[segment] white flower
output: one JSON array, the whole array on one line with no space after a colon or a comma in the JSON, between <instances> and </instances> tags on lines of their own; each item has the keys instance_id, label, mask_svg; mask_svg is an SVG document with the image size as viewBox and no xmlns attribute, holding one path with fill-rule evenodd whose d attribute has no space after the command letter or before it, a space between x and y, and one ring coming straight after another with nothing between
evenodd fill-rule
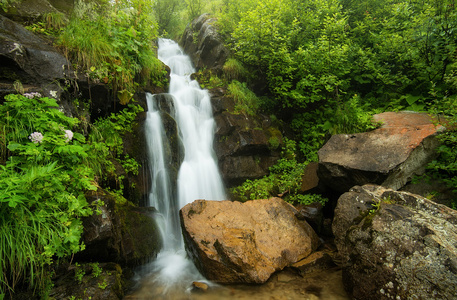
<instances>
[{"instance_id":1,"label":"white flower","mask_svg":"<svg viewBox=\"0 0 457 300\"><path fill-rule=\"evenodd\" d=\"M66 140L65 142L67 143L72 140L73 136L73 132L70 130L65 130L65 136Z\"/></svg>"},{"instance_id":2,"label":"white flower","mask_svg":"<svg viewBox=\"0 0 457 300\"><path fill-rule=\"evenodd\" d=\"M56 98L57 98L57 91L51 90L50 93L51 97Z\"/></svg>"},{"instance_id":3,"label":"white flower","mask_svg":"<svg viewBox=\"0 0 457 300\"><path fill-rule=\"evenodd\" d=\"M42 133L38 132L33 132L29 137L29 138L33 143L37 144L42 142L43 138L43 137Z\"/></svg>"},{"instance_id":4,"label":"white flower","mask_svg":"<svg viewBox=\"0 0 457 300\"><path fill-rule=\"evenodd\" d=\"M40 93L36 92L32 92L30 93L24 93L23 96L27 97L29 99L33 99L35 97L42 97L42 95Z\"/></svg>"}]
</instances>

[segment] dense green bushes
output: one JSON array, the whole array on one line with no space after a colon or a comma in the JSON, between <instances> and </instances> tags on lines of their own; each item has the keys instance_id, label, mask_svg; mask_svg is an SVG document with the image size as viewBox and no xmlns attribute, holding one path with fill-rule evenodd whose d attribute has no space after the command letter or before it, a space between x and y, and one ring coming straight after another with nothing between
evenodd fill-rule
<instances>
[{"instance_id":1,"label":"dense green bushes","mask_svg":"<svg viewBox=\"0 0 457 300\"><path fill-rule=\"evenodd\" d=\"M235 0L225 2L219 14L219 27L232 51L232 56L253 75L248 81L253 86L267 86L262 95L275 100L260 108L282 117L294 130L301 161L317 161L317 151L331 134L359 132L374 128L369 119L372 114L388 110L403 110L426 111L454 116L457 99L457 30L457 11L454 0L434 1L389 1L371 0L359 1L345 0L341 1L303 0L298 1L282 0L254 1ZM429 167L442 177L451 176L446 181L457 187L454 180L456 173L454 163L456 150L454 132L450 132L442 136L444 146L440 148L441 160L436 161Z\"/></svg>"},{"instance_id":2,"label":"dense green bushes","mask_svg":"<svg viewBox=\"0 0 457 300\"><path fill-rule=\"evenodd\" d=\"M112 160L117 159L127 172L138 173L138 163L131 158L123 155L121 135L131 130L134 118L142 108L132 105L120 113L98 121L92 126L87 140L79 131L80 120L65 116L54 99L42 97L37 93L23 95L12 94L5 97L5 101L0 107L0 292L0 296L8 290L13 291L17 285L26 283L44 295L49 287L49 267L55 259L63 258L82 250L84 246L80 241L83 228L81 218L93 213L96 207L92 207L86 202L85 191L97 189L107 175L119 176L114 174Z\"/></svg>"},{"instance_id":3,"label":"dense green bushes","mask_svg":"<svg viewBox=\"0 0 457 300\"><path fill-rule=\"evenodd\" d=\"M228 44L232 46L233 55L254 75L254 80L266 83L268 96L274 98L274 111L291 112L292 116L289 120L293 123L307 126L294 126L303 142L300 148L303 155L309 157L311 149L305 145L317 135L367 129L353 121L366 118L365 114L385 110L396 110L407 109L424 111L447 96L455 100L456 90L455 86L457 37L455 29L457 14L453 1L390 1L368 0L361 3L354 1L290 0L246 1L237 0L242 4L235 6L226 5L220 14L220 26L226 35ZM352 109L354 100L358 103L356 111ZM353 115L346 118L348 109ZM231 22L225 23L230 16ZM247 10L240 11L241 6Z\"/></svg>"},{"instance_id":4,"label":"dense green bushes","mask_svg":"<svg viewBox=\"0 0 457 300\"><path fill-rule=\"evenodd\" d=\"M86 164L91 158L92 147L86 143L83 135L72 131L77 128L78 120L67 117L60 111L55 99L34 97L30 94L30 99L21 95L8 95L5 103L0 107L2 147L3 160L7 160L0 167L0 290L11 289L24 280L31 285L43 290L45 282L45 267L51 263L55 257L60 258L81 250L80 237L82 233L82 225L80 217L90 215L92 211L85 200L84 190L95 190L94 172Z\"/></svg>"}]
</instances>

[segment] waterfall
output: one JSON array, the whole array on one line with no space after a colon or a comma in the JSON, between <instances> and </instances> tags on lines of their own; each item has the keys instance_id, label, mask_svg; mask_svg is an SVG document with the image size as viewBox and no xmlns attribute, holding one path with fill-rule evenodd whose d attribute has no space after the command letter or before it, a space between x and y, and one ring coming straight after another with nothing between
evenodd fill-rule
<instances>
[{"instance_id":1,"label":"waterfall","mask_svg":"<svg viewBox=\"0 0 457 300\"><path fill-rule=\"evenodd\" d=\"M160 112L152 95L147 95L148 109L146 121L146 129L152 184L149 200L149 204L158 210L157 222L163 238L163 247L156 260L152 263L151 270L154 274L154 282L161 284L161 288L165 291L180 284L188 285L192 281L204 280L191 261L187 258L179 222L179 209L197 199L218 200L225 199L224 188L217 165L216 158L213 148L213 143L215 123L212 114L212 108L208 91L201 89L195 80L191 80L190 76L194 71L189 57L185 55L176 43L167 39L159 39L158 58L171 68L169 93L172 97L174 109L172 113L178 127L179 134L184 150L184 158L179 170L177 178L176 191L173 191L168 166L169 160L164 149L167 144L167 138L162 123Z\"/></svg>"}]
</instances>

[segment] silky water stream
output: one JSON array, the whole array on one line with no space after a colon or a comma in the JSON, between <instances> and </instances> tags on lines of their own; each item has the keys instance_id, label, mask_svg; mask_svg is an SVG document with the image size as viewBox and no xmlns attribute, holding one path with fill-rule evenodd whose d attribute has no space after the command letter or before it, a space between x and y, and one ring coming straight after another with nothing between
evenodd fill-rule
<instances>
[{"instance_id":1,"label":"silky water stream","mask_svg":"<svg viewBox=\"0 0 457 300\"><path fill-rule=\"evenodd\" d=\"M339 271L316 276L320 277L325 276L323 280L307 278L307 284L294 274L282 273L275 275L267 284L260 286L242 286L220 287L206 280L198 271L186 254L179 221L179 209L197 199L222 200L226 198L222 181L213 149L213 141L215 124L212 115L212 109L208 92L201 89L195 80L191 80L190 76L194 71L189 57L183 53L176 42L166 39L159 39L158 58L171 68L169 93L173 100L171 115L177 123L179 134L184 150L184 158L179 169L176 185L168 168L170 164L169 145L158 106L154 95L147 95L148 109L145 128L149 154L149 160L152 183L149 199L149 205L156 208L158 212L155 218L163 240L163 247L155 260L137 271L138 288L127 296L126 299L245 299L347 299L341 285L334 285L342 280L334 280L342 275ZM205 283L211 288L205 292L192 291L192 283L196 281ZM326 281L328 286L322 285L318 287L319 295L309 291L315 281Z\"/></svg>"}]
</instances>

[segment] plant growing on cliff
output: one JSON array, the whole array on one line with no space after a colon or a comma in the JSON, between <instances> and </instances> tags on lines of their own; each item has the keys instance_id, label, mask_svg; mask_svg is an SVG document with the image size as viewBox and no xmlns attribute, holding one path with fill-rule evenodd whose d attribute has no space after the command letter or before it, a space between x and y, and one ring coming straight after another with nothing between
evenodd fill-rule
<instances>
[{"instance_id":1,"label":"plant growing on cliff","mask_svg":"<svg viewBox=\"0 0 457 300\"><path fill-rule=\"evenodd\" d=\"M158 39L157 26L150 13L152 3L145 1L137 0L135 1L117 1L113 3L109 2L101 5L94 3L79 2L72 17L60 36L58 42L64 49L68 57L83 69L84 73L93 80L111 85L121 104L127 104L131 99L138 84L146 84L150 81L159 86L166 73L163 66L156 57L155 48L152 41Z\"/></svg>"},{"instance_id":2,"label":"plant growing on cliff","mask_svg":"<svg viewBox=\"0 0 457 300\"><path fill-rule=\"evenodd\" d=\"M242 83L234 79L228 86L228 95L234 98L235 102L235 112L238 113L242 112L247 114L253 116L257 114L260 106L260 101L258 97L247 87L246 83Z\"/></svg>"},{"instance_id":3,"label":"plant growing on cliff","mask_svg":"<svg viewBox=\"0 0 457 300\"><path fill-rule=\"evenodd\" d=\"M248 180L241 185L232 189L231 192L234 198L239 201L243 201L259 199L264 199L281 195L287 201L291 203L296 203L309 204L314 202L318 202L324 204L328 200L317 194L309 195L303 195L299 193L302 175L307 164L298 162L296 156L296 141L285 139L284 143L285 145L282 152L282 158L274 166L270 167L270 174L261 179L253 180Z\"/></svg>"},{"instance_id":4,"label":"plant growing on cliff","mask_svg":"<svg viewBox=\"0 0 457 300\"><path fill-rule=\"evenodd\" d=\"M106 179L107 175L115 177L121 194L124 188L122 183L123 175L117 174L113 161L117 161L122 166L126 172L134 175L138 174L139 163L134 159L124 153L122 136L133 132L134 121L138 113L143 111L142 106L132 104L118 113L113 113L106 118L99 119L92 125L88 140L91 145L93 145L95 151L91 154L91 167L96 170L96 174L101 180ZM99 157L104 159L97 159Z\"/></svg>"},{"instance_id":5,"label":"plant growing on cliff","mask_svg":"<svg viewBox=\"0 0 457 300\"><path fill-rule=\"evenodd\" d=\"M80 243L82 231L81 217L89 215L92 211L85 199L84 191L96 189L93 171L86 164L92 149L86 142L84 136L76 131L78 120L64 115L54 99L32 96L28 98L21 95L8 95L0 109L0 135L5 142L1 145L6 156L0 167L0 248L0 292L13 291L18 284L22 282L41 290L46 284L47 267L57 258L65 257L81 250L85 246Z\"/></svg>"}]
</instances>

